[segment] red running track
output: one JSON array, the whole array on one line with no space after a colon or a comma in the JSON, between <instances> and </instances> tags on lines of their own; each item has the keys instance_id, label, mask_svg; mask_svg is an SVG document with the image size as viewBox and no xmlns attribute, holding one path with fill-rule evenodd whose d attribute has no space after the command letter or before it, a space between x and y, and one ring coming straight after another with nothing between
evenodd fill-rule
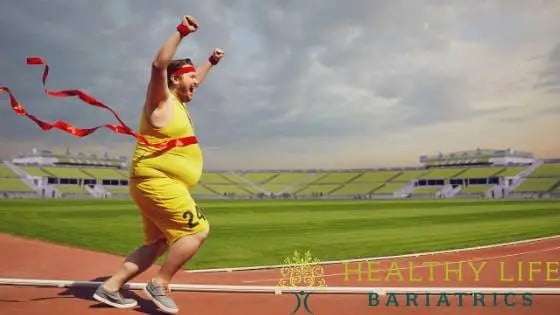
<instances>
[{"instance_id":1,"label":"red running track","mask_svg":"<svg viewBox=\"0 0 560 315\"><path fill-rule=\"evenodd\" d=\"M335 264L324 266L327 286L395 287L560 287L560 237L537 241L480 249L405 258ZM428 298L424 295L417 295L416 307L411 299L409 307L405 296L399 295L393 300L388 300L389 296L379 296L379 306L371 306L368 294L313 294L309 297L308 306L316 315L329 314L439 315L458 314L518 314L547 315L560 314L560 295L532 295L529 302L520 296L505 297L487 295L475 302L472 296L464 296L461 307L457 296L448 295L448 305L437 295ZM0 261L0 278L21 278L101 281L113 272L121 261L122 257L0 234L0 251L3 257ZM157 308L138 291L127 293L140 301L137 309L119 310L104 306L91 299L93 289L75 288L70 289L5 286L0 286L0 314L158 314ZM206 293L172 292L183 314L211 315L232 314L291 314L297 303L293 294ZM281 277L279 269L246 271L195 273L182 272L174 279L174 283L256 285L276 285ZM132 282L145 282L157 271L156 265ZM296 314L309 314L302 306ZM528 278L532 267L532 279Z\"/></svg>"}]
</instances>

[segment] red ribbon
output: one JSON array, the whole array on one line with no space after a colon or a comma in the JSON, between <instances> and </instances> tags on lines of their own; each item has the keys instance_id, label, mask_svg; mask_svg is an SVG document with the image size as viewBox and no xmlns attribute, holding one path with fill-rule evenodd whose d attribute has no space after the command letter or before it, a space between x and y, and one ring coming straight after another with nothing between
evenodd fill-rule
<instances>
[{"instance_id":1,"label":"red ribbon","mask_svg":"<svg viewBox=\"0 0 560 315\"><path fill-rule=\"evenodd\" d=\"M46 88L46 80L48 76L49 67L41 57L29 57L26 64L35 65L44 65L44 69L42 77L42 81L45 93L54 97L77 97L86 104L102 108L111 112L119 122L121 124L106 124L91 128L78 128L64 121L57 121L53 123L44 121L28 113L11 92L8 87L0 87L0 94L8 93L13 111L20 116L25 116L34 121L42 130L46 131L55 128L78 137L84 137L94 132L98 129L104 127L109 129L116 133L130 135L147 145L162 150L167 150L175 147L192 145L198 143L197 138L193 136L171 139L163 142L151 143L147 140L145 136L135 132L129 127L125 123L113 109L91 96L79 90L50 90Z\"/></svg>"}]
</instances>

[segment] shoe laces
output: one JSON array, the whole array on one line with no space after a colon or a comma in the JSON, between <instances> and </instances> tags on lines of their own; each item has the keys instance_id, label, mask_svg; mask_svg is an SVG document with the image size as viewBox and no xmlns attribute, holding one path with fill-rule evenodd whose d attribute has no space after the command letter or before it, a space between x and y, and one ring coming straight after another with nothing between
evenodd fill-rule
<instances>
[{"instance_id":1,"label":"shoe laces","mask_svg":"<svg viewBox=\"0 0 560 315\"><path fill-rule=\"evenodd\" d=\"M153 282L152 283L157 289L158 293L159 293L166 296L170 295L171 291L168 284L160 284Z\"/></svg>"},{"instance_id":2,"label":"shoe laces","mask_svg":"<svg viewBox=\"0 0 560 315\"><path fill-rule=\"evenodd\" d=\"M171 291L169 287L169 285L162 285L162 290L165 295L170 295Z\"/></svg>"}]
</instances>

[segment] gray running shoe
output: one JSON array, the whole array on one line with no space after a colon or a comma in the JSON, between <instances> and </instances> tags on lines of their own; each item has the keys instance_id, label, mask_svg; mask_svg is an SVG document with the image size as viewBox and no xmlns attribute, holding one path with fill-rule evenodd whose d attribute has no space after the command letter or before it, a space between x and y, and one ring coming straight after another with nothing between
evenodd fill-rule
<instances>
[{"instance_id":1,"label":"gray running shoe","mask_svg":"<svg viewBox=\"0 0 560 315\"><path fill-rule=\"evenodd\" d=\"M153 282L154 281L149 281L144 289L144 291L151 300L163 311L167 313L174 314L178 313L179 310L177 306L170 296L170 292L169 286L165 285L161 285Z\"/></svg>"},{"instance_id":2,"label":"gray running shoe","mask_svg":"<svg viewBox=\"0 0 560 315\"><path fill-rule=\"evenodd\" d=\"M124 308L131 308L137 306L137 301L133 299L125 298L121 295L119 291L113 292L109 291L102 286L104 285L100 285L93 295L93 298L98 301L109 305L114 307L123 309Z\"/></svg>"}]
</instances>

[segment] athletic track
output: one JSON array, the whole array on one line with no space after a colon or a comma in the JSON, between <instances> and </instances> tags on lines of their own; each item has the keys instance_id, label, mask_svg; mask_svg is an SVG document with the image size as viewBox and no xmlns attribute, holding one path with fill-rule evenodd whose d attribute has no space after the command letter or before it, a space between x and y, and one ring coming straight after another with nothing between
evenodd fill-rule
<instances>
[{"instance_id":1,"label":"athletic track","mask_svg":"<svg viewBox=\"0 0 560 315\"><path fill-rule=\"evenodd\" d=\"M328 286L392 287L538 287L560 288L560 281L546 280L546 271L535 272L533 281L528 280L528 262L543 262L540 269L546 269L544 262L560 262L560 236L534 241L461 251L380 260L380 275L384 276L391 263L397 263L404 277L403 281L393 278L389 281L368 281L367 263L362 264L363 273L361 282L355 273L350 275L350 280L344 281L344 264L337 263L324 266L325 278ZM122 260L122 257L0 234L0 278L20 278L101 281L111 274ZM308 305L315 315L332 314L340 315L371 314L404 315L492 314L499 315L514 314L553 315L560 314L560 295L532 295L532 306L523 306L521 297L515 297L516 307L506 307L502 295L498 297L497 306L492 306L492 296L485 297L486 306L473 306L473 297L464 297L463 307L459 306L456 297L449 297L450 306L435 306L439 297L432 297L430 306L424 306L425 299L418 298L418 306L406 306L406 297L398 296L399 307L391 306L368 306L369 300L368 294L313 294L309 297ZM141 291L130 291L126 294L139 300L139 306L133 309L121 310L104 306L91 298L94 289L84 288L45 288L25 286L0 286L0 314L159 314L152 302L147 300ZM286 315L291 314L297 304L295 294L243 293L172 292L181 310L180 314L212 315L233 314L272 314ZM186 284L243 285L276 285L281 276L279 269L265 269L228 272L204 272L196 273L182 272L175 277L174 283ZM434 280L429 280L429 268L420 265L429 262L461 262L477 265L486 262L479 281L475 281L474 273L464 264L462 274L463 280L459 281L456 274L450 274L450 280L446 282L442 266L434 267ZM500 280L500 262L505 266L505 279L517 274L517 266L522 266L524 273L522 281L505 282ZM156 265L131 282L145 282L156 272ZM423 278L423 281L410 281L410 265L413 271L412 278ZM302 306L295 314L309 314ZM357 268L358 262L350 262L349 267ZM386 296L380 296L381 305L386 303ZM560 273L552 273L550 279L560 277Z\"/></svg>"}]
</instances>

